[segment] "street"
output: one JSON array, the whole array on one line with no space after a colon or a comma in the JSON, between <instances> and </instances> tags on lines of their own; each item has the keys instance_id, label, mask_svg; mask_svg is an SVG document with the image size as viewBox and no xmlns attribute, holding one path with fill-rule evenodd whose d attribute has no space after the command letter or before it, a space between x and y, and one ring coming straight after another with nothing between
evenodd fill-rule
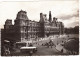
<instances>
[{"instance_id":1,"label":"street","mask_svg":"<svg viewBox=\"0 0 80 57\"><path fill-rule=\"evenodd\" d=\"M42 46L42 44L46 44L44 43L51 41L48 39L46 40L38 41L37 44L34 44L32 45L37 47L37 52L32 54L32 56L39 56L52 55L65 55L65 54L60 52L60 51L57 50L55 46L52 46L52 49L50 45L49 48L46 46ZM19 56L17 55L22 56L29 56L29 54L25 52L26 53L21 53L20 50L16 50L16 52L11 55L14 55ZM58 41L60 42L58 43L62 42L63 39L59 40L58 39L57 38L53 40L53 43L56 45Z\"/></svg>"},{"instance_id":2,"label":"street","mask_svg":"<svg viewBox=\"0 0 80 57\"><path fill-rule=\"evenodd\" d=\"M47 46L40 46L39 48L38 46L38 51L32 55L35 56L35 55L38 56L36 55L40 56L44 56L47 55L45 56L50 55L60 55L64 53L59 52L55 47L54 45L51 49L51 47L48 48Z\"/></svg>"},{"instance_id":3,"label":"street","mask_svg":"<svg viewBox=\"0 0 80 57\"><path fill-rule=\"evenodd\" d=\"M55 46L51 47L53 48L49 47L49 48L46 46L39 46L36 48L38 48L36 53L33 53L32 56L43 56L47 55L45 56L49 55L47 56L56 55L64 55L66 54L62 53L55 48ZM22 53L19 51L17 52L16 52L13 54L11 55L20 56L29 56L29 54L25 52L26 53Z\"/></svg>"},{"instance_id":4,"label":"street","mask_svg":"<svg viewBox=\"0 0 80 57\"><path fill-rule=\"evenodd\" d=\"M60 51L64 48L60 45L63 41L63 43L67 41L68 39L68 37L64 38L58 38L56 37L52 39L46 38L45 40L41 40L34 43L33 44L34 47L37 47L37 52L33 53L32 56L45 56L58 55L68 55L66 52L64 53ZM16 49L15 51L11 51L10 57L11 56L29 56L31 55L27 52L20 52L20 49ZM49 42L51 39L54 44L52 47L52 49L50 45L49 48L47 45L43 45L41 44L49 43Z\"/></svg>"}]
</instances>

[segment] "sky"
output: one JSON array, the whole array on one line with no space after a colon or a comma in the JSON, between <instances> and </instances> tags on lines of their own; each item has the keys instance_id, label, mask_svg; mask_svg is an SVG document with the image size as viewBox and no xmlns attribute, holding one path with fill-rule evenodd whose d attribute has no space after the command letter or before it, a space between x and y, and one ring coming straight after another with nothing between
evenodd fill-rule
<instances>
[{"instance_id":1,"label":"sky","mask_svg":"<svg viewBox=\"0 0 80 57\"><path fill-rule=\"evenodd\" d=\"M40 19L40 13L42 13L47 14L47 18L49 18L49 11L51 11L52 17L54 17L58 18L58 21L62 21L63 22L65 27L69 28L70 27L74 27L78 25L79 25L79 1L77 0L47 0L45 1L46 0L42 1L35 0L37 1L3 1L5 2L1 1L0 2L0 28L4 28L5 21L8 19L11 19L13 24L14 24L14 20L16 19L16 14L21 10L23 10L27 12L27 15L30 20L32 20L39 21Z\"/></svg>"}]
</instances>

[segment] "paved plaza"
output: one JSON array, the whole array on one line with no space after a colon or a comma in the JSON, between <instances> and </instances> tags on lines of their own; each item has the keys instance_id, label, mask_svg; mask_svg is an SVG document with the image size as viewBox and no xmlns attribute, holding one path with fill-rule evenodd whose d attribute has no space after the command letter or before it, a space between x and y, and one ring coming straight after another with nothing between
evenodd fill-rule
<instances>
[{"instance_id":1,"label":"paved plaza","mask_svg":"<svg viewBox=\"0 0 80 57\"><path fill-rule=\"evenodd\" d=\"M68 41L69 37L65 36L68 38L62 37L64 38L58 38L57 36L53 36L56 38L52 38L50 37L37 41L35 42L37 43L32 43L34 44L32 45L37 47L37 52L32 54L32 56L43 56L47 55L45 56L50 55L67 55L66 51L61 52L61 51L63 48L64 47L59 44L62 44L62 40L63 42ZM22 53L21 54L20 49L15 49L17 50L13 52L9 55L14 56L14 55L17 56L29 56L29 54L25 52L26 53ZM46 44L45 43L50 41L51 39L54 44L51 49L51 46L47 47L49 46L42 46L42 44Z\"/></svg>"}]
</instances>

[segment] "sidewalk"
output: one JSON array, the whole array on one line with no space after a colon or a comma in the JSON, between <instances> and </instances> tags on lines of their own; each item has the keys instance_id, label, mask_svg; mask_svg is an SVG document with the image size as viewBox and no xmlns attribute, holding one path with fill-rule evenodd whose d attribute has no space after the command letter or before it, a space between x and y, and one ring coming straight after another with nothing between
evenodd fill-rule
<instances>
[{"instance_id":1,"label":"sidewalk","mask_svg":"<svg viewBox=\"0 0 80 57\"><path fill-rule=\"evenodd\" d=\"M56 49L61 52L63 53L67 53L67 51L61 44L57 44L59 45L56 45ZM62 52L62 50L63 50L63 51Z\"/></svg>"}]
</instances>

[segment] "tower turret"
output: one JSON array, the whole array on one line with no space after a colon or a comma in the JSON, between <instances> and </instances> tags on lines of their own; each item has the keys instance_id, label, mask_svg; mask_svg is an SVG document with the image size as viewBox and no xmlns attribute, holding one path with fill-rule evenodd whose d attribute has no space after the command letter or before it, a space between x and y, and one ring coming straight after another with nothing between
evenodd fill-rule
<instances>
[{"instance_id":1,"label":"tower turret","mask_svg":"<svg viewBox=\"0 0 80 57\"><path fill-rule=\"evenodd\" d=\"M4 29L9 29L12 24L12 20L8 19L7 19L4 26Z\"/></svg>"},{"instance_id":2,"label":"tower turret","mask_svg":"<svg viewBox=\"0 0 80 57\"><path fill-rule=\"evenodd\" d=\"M18 12L16 19L21 19L28 20L27 13L28 12L22 10Z\"/></svg>"},{"instance_id":3,"label":"tower turret","mask_svg":"<svg viewBox=\"0 0 80 57\"><path fill-rule=\"evenodd\" d=\"M49 11L49 22L53 21L52 20L51 11Z\"/></svg>"}]
</instances>

